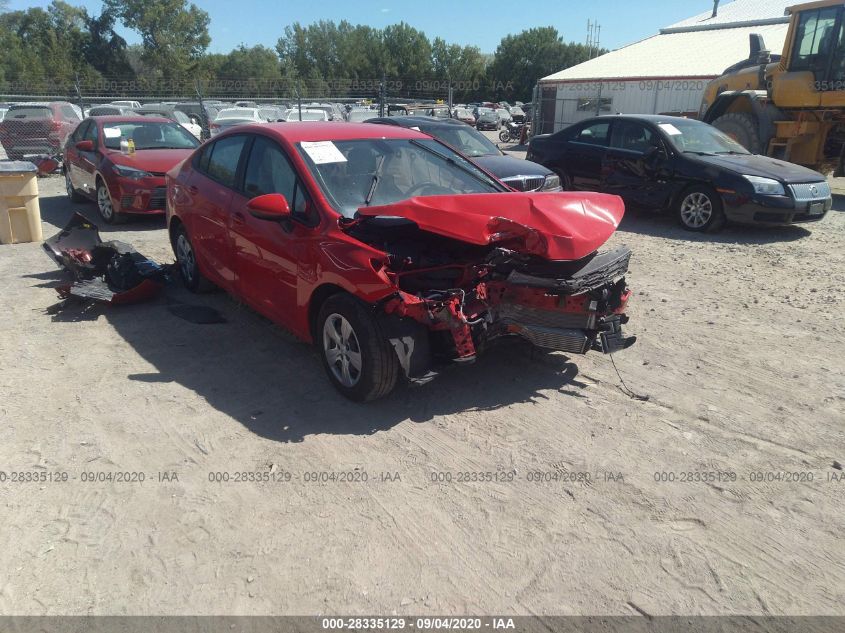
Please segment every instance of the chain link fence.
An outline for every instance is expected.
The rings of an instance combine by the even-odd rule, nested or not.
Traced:
[[[212,122],[221,109],[240,103],[267,112],[267,120],[278,120],[280,113],[293,110],[297,119],[299,111],[333,104],[342,117],[352,107],[372,109],[373,116],[425,113],[438,106],[451,106],[459,100],[463,102],[485,90],[485,85],[479,80],[467,81],[444,78],[410,78],[383,76],[375,78],[316,79],[220,77],[209,79],[199,78],[174,80],[119,77],[78,78],[71,80],[33,77],[24,82],[0,82],[0,159],[13,159],[58,154],[75,126],[90,114],[129,114],[138,108],[154,104],[186,114],[190,123],[199,127],[201,139],[209,138]],[[183,115],[172,114],[175,121],[185,123]]]

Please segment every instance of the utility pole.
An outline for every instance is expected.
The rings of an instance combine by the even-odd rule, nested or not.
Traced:
[[[588,52],[588,59],[592,59],[594,50],[597,55],[600,49],[600,39],[601,25],[596,21],[594,22],[588,19],[588,29],[586,45]]]

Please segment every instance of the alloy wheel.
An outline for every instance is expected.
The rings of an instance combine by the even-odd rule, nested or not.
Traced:
[[[705,193],[699,192],[694,192],[685,197],[681,205],[681,216],[682,220],[688,227],[698,229],[706,225],[712,217],[714,212],[713,203],[709,197]]]
[[[329,367],[337,380],[345,387],[354,387],[361,378],[362,364],[362,355],[360,346],[355,332],[348,320],[340,314],[333,313],[324,321],[323,334],[323,343],[324,353]]]
[[[108,221],[112,220],[114,216],[114,212],[111,199],[107,189],[104,184],[101,184],[97,191],[97,197],[98,207],[103,218]]]
[[[183,232],[178,236],[176,248],[176,253],[182,275],[187,282],[192,283],[195,269],[195,260],[192,248],[186,234]]]

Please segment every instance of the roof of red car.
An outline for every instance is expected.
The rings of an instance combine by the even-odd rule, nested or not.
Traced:
[[[426,139],[430,137],[419,131],[394,126],[378,125],[366,123],[324,122],[288,122],[284,123],[260,124],[256,127],[263,129],[269,128],[281,137],[292,143],[331,140],[351,140],[375,138],[406,139]]]

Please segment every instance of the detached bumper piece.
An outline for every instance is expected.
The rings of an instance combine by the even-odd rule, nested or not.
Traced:
[[[151,300],[159,294],[171,270],[172,265],[160,265],[137,252],[131,245],[117,241],[102,242],[97,226],[77,212],[65,228],[55,236],[45,241],[43,246],[48,255],[62,268],[71,273],[76,280],[72,283],[57,287],[59,298],[66,299],[72,297],[114,305],[135,303]]]
[[[636,336],[624,336],[622,330],[622,325],[628,321],[627,315],[615,315],[612,317],[604,320],[600,327],[599,333],[593,344],[593,349],[605,353],[611,353],[629,348],[637,341]]]

